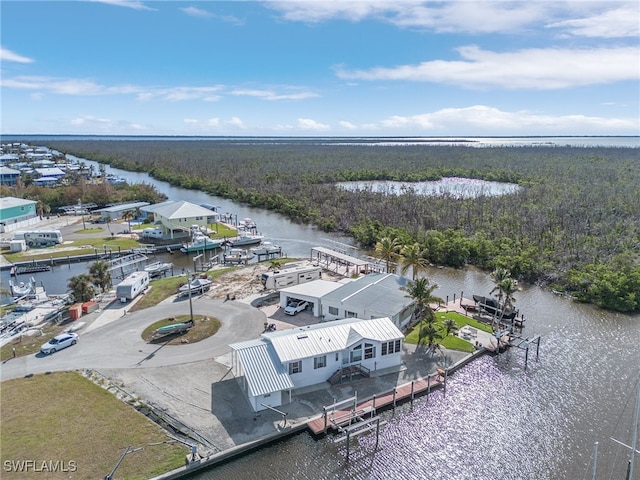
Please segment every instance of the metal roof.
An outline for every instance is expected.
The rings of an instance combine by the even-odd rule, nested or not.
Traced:
[[[329,293],[341,287],[342,284],[332,281],[319,279],[304,283],[281,289],[280,292],[290,295],[297,295],[310,296],[320,298]],[[285,270],[281,270],[283,273]]]
[[[115,205],[96,210],[94,212],[104,213],[117,212],[122,212],[128,210],[134,210],[137,208],[141,208],[150,204],[147,202],[131,202],[133,203],[128,203]]]
[[[278,359],[272,345],[264,339],[257,339],[249,341],[232,344],[230,346],[236,353],[242,366],[242,370],[246,378],[250,395],[255,397],[264,395],[270,393],[293,389],[294,387],[283,365]]]
[[[305,358],[309,358],[343,350],[363,339],[373,340],[382,342],[400,339],[404,337],[402,333],[388,317],[369,319],[370,320],[354,319],[346,319],[262,334],[262,337],[271,342],[280,361],[284,363]]]
[[[218,214],[214,211],[186,201],[177,201],[173,202],[167,202],[152,210],[156,214],[168,219],[177,219],[199,217],[207,217],[218,216]]]
[[[342,304],[348,304],[350,309],[383,312],[397,312],[410,305],[413,301],[400,288],[406,285],[406,278],[394,274],[372,273],[348,283],[322,297],[323,302],[338,302]]]

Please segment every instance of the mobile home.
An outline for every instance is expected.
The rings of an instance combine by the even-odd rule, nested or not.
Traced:
[[[23,231],[15,232],[14,239],[19,240],[24,240],[29,247],[49,246],[63,243],[63,238],[60,230],[42,230],[40,231]]]
[[[116,296],[123,304],[134,299],[148,288],[149,282],[149,273],[144,271],[134,272],[128,276],[120,283],[116,286]]]
[[[267,289],[280,289],[316,280],[321,278],[321,267],[315,265],[303,266],[298,265],[293,267],[285,268],[281,270],[262,274],[261,280],[266,290]]]

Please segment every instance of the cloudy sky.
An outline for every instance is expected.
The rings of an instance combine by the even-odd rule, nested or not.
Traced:
[[[636,135],[640,134],[640,9],[638,1],[496,0],[396,1],[340,0],[308,1],[161,1],[129,0],[58,1],[4,0],[0,3],[1,134],[338,136]]]

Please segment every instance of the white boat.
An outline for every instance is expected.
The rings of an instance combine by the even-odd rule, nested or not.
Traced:
[[[222,240],[212,239],[206,235],[201,233],[197,233],[192,237],[192,241],[184,245],[180,250],[184,253],[193,253],[205,250],[213,250],[219,248],[222,244]]]
[[[238,229],[241,230],[248,231],[255,230],[257,227],[256,223],[252,219],[247,217],[238,222]]]
[[[173,268],[173,264],[164,262],[154,262],[144,267],[144,271],[148,272],[152,276],[158,275]]]
[[[270,255],[280,253],[282,251],[281,247],[272,243],[267,241],[268,242],[263,242],[259,245],[251,248],[250,251],[255,255]]]
[[[21,282],[18,284],[14,284],[12,280],[9,281],[10,288],[12,297],[21,297],[35,293],[36,285],[35,278],[31,277],[30,281],[27,283]]]
[[[264,235],[254,234],[244,231],[239,232],[237,237],[229,239],[227,242],[230,246],[234,247],[243,246],[247,246],[259,244],[263,241]]]
[[[213,280],[209,277],[210,278],[198,278],[190,280],[189,282],[179,287],[178,292],[178,296],[188,295],[190,291],[193,294],[199,294],[203,293],[211,288],[213,284]]]
[[[250,251],[244,249],[238,248],[231,248],[228,252],[223,255],[224,261],[226,263],[244,263],[254,257],[254,254]]]

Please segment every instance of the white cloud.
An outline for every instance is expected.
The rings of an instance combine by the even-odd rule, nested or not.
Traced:
[[[346,121],[340,121],[339,124],[342,127],[348,130],[356,130],[358,127],[354,124],[350,122]]]
[[[108,133],[121,131],[130,132],[133,130],[138,131],[144,131],[148,129],[140,124],[123,121],[116,121],[106,118],[100,118],[90,115],[84,115],[72,119],[70,123],[76,127],[82,127],[83,131],[94,132]]]
[[[389,23],[404,28],[426,29],[437,32],[494,33],[523,32],[522,30],[546,25],[557,28],[567,28],[572,35],[595,37],[629,37],[638,35],[638,3],[621,0],[598,1],[500,0],[451,0],[438,2],[421,0],[397,0],[393,2],[376,0],[359,0],[346,2],[341,0],[324,0],[320,1],[272,1],[263,3],[266,7],[279,11],[285,20],[297,22],[316,23],[339,19],[356,22],[372,19]],[[577,12],[583,16],[574,19]]]
[[[298,118],[297,122],[297,127],[302,130],[325,131],[327,131],[331,129],[329,125],[319,123],[312,119],[304,118]]]
[[[241,96],[248,96],[260,98],[271,101],[282,100],[303,100],[309,98],[313,98],[319,96],[315,93],[311,92],[296,91],[292,93],[277,93],[271,90],[249,89],[236,89],[231,92],[232,95]]]
[[[465,108],[448,108],[429,113],[411,116],[392,116],[379,123],[385,130],[398,129],[405,131],[415,131],[424,134],[449,134],[453,132],[471,132],[475,135],[489,134],[515,135],[562,134],[572,135],[603,134],[637,132],[640,127],[640,121],[636,118],[608,118],[580,115],[571,115],[555,116],[535,113],[528,111],[506,112],[493,107],[482,105],[477,105]]]
[[[180,8],[181,11],[190,16],[202,18],[209,18],[213,16],[213,14],[205,10],[196,7],[190,6],[191,7]]]
[[[197,119],[186,118],[182,120],[185,124],[192,125],[196,125],[199,123]]]
[[[581,18],[570,19],[553,22],[547,25],[548,28],[560,28],[572,35],[576,36],[606,38],[615,38],[636,37],[640,36],[640,23],[639,19],[640,13],[637,2],[632,5],[626,5],[601,12],[597,12]]]
[[[472,45],[457,49],[463,60],[457,61],[433,60],[414,65],[404,65],[386,68],[380,67],[367,70],[356,70],[350,71],[339,68],[335,71],[340,78],[349,80],[390,81],[417,81],[459,85],[470,88],[543,89],[555,89],[632,80],[637,80],[640,76],[638,65],[638,50],[634,47],[583,49],[573,49],[539,48],[503,53],[484,50]]]
[[[102,3],[111,5],[116,6],[124,7],[144,11],[158,11],[154,8],[150,7],[146,5],[142,2],[137,0],[91,0],[97,3]]]
[[[10,50],[0,47],[0,61],[5,62],[27,63],[31,63],[35,62],[35,60],[15,53]]]
[[[244,124],[240,118],[236,117],[232,117],[232,118],[226,121],[225,124],[231,126],[243,129],[245,128]]]

